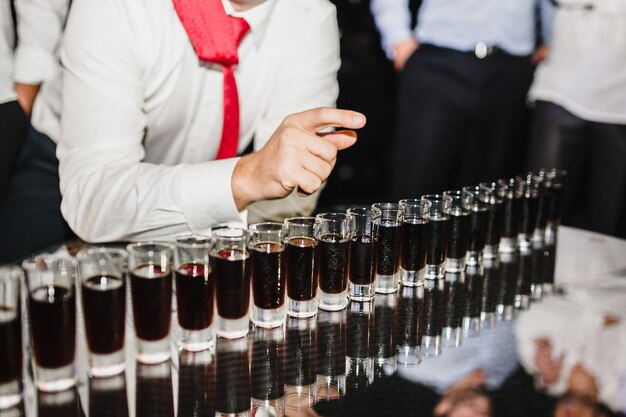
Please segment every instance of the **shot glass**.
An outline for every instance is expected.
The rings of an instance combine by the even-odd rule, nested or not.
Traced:
[[[543,181],[542,177],[531,172],[523,177],[522,202],[522,211],[520,215],[520,228],[518,238],[518,243],[521,249],[530,252],[535,231],[538,227],[539,209],[539,196],[540,186]]]
[[[171,357],[170,340],[172,301],[172,276],[174,247],[168,243],[152,242],[141,242],[128,245],[131,295],[135,331],[137,338],[137,361],[146,364],[157,364],[167,361]]]
[[[492,195],[491,189],[479,186],[463,187],[463,192],[467,197],[470,212],[468,230],[468,242],[467,265],[478,265],[482,264],[483,258],[483,252],[486,245],[489,216],[490,203]]]
[[[124,249],[104,248],[93,248],[82,249],[77,255],[81,288],[82,303],[87,343],[89,350],[89,372],[95,377],[107,377],[119,374],[125,370],[124,345],[125,330],[126,296],[125,273],[127,267],[128,254]]]
[[[210,253],[210,260],[212,271],[215,276],[215,290],[217,318],[217,335],[226,338],[234,339],[246,336],[249,330],[249,317],[248,313],[250,301],[251,264],[250,253],[248,249],[252,233],[244,229],[229,227],[222,227],[212,231],[214,243]]]
[[[444,278],[444,268],[447,252],[450,224],[450,215],[452,200],[448,195],[430,194],[421,197],[421,201],[427,201],[431,203],[430,210],[430,217],[427,229],[426,275],[426,279]]]
[[[376,215],[374,222],[375,232],[378,237],[378,243],[376,255],[376,263],[375,292],[384,294],[393,293],[398,290],[400,259],[400,230],[403,220],[403,209],[399,204],[393,203],[376,203],[371,207],[380,211],[380,216]]]
[[[21,283],[23,279],[22,270],[14,266],[0,267],[0,410],[10,408],[18,404],[21,400],[21,387],[23,376],[23,370],[21,312]]]
[[[469,237],[470,196],[461,190],[450,190],[443,193],[451,198],[450,227],[446,263],[445,268],[446,272],[462,272],[465,268]]]
[[[251,320],[256,326],[269,328],[281,326],[284,322],[286,313],[285,302],[286,268],[283,225],[279,223],[267,222],[254,224],[248,227],[252,234],[249,249],[252,259],[252,282],[253,300]]]
[[[76,263],[74,259],[44,255],[24,261],[22,266],[26,272],[26,278],[33,353],[33,364],[36,386],[41,391],[50,393],[68,390],[76,384],[75,372],[76,324],[76,304],[75,283],[77,278]]]
[[[348,303],[348,294],[347,287],[350,253],[350,244],[354,234],[353,229],[352,216],[344,213],[321,213],[316,216],[315,231],[315,237],[317,241],[317,258],[319,263],[318,272],[318,283],[320,291],[319,308],[328,311],[338,311],[344,309]]]
[[[430,217],[430,208],[432,203],[418,199],[407,199],[398,201],[404,215],[401,231],[400,281],[403,286],[415,286],[422,285],[425,273],[427,245],[427,227]]]
[[[378,240],[373,223],[373,218],[380,216],[380,210],[374,208],[358,207],[352,207],[346,211],[352,218],[353,229],[354,233],[350,247],[350,251],[348,295],[349,299],[357,301],[369,301],[374,297],[375,291],[374,283],[376,266],[375,261]]]
[[[177,318],[180,329],[178,337],[180,347],[185,350],[195,352],[209,349],[213,342],[211,326],[213,322],[214,298],[214,278],[209,263],[209,252],[211,248],[211,240],[205,237],[196,236],[177,237],[176,244],[175,274],[177,310]]]
[[[284,237],[286,256],[286,275],[288,300],[287,315],[294,317],[311,317],[317,314],[318,307],[317,291],[318,283],[317,279],[319,264],[316,254],[317,242],[314,235],[315,217],[293,217],[284,220]]]
[[[504,206],[504,201],[508,188],[508,184],[496,181],[494,182],[484,182],[479,184],[479,187],[485,189],[490,193],[489,204],[489,209],[485,245],[483,256],[486,259],[495,259],[498,255],[499,245],[502,234]]]

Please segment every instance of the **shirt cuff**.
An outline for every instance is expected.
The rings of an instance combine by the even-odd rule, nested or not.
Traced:
[[[385,50],[387,57],[391,60],[395,59],[393,47],[399,42],[410,39],[414,38],[413,34],[411,30],[400,25],[387,29],[385,35],[383,45],[383,49]]]
[[[232,175],[239,158],[230,158],[221,160],[189,165],[184,168],[181,185],[181,198],[183,210],[189,228],[194,234],[207,235],[211,227],[221,224],[230,223],[245,225],[245,212],[239,212],[234,201],[231,184]]]
[[[15,54],[15,58],[13,74],[13,78],[16,83],[31,84],[40,84],[53,78],[60,67],[59,59],[50,52],[42,48],[27,46],[17,47]]]

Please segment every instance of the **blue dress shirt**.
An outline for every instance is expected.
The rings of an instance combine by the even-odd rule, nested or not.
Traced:
[[[411,31],[410,24],[411,18],[408,4],[409,0],[372,0],[371,9],[382,38],[383,47],[390,58],[392,58],[393,45],[400,41],[414,37],[420,42],[463,51],[474,51],[477,44],[482,43],[489,47],[498,47],[513,55],[530,55],[535,47],[536,33],[536,18],[538,9],[542,22],[544,41],[548,41],[554,7],[549,0],[423,0],[418,16],[418,21],[415,31]]]

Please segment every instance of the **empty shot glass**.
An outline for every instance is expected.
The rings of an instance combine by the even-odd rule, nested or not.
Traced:
[[[140,242],[127,245],[127,250],[129,254],[129,270],[132,306],[135,331],[136,335],[137,361],[146,364],[155,364],[165,362],[171,357],[170,338],[172,303],[172,291],[173,259],[174,247],[168,243],[152,242]]]
[[[210,260],[213,274],[215,274],[215,290],[217,318],[217,335],[226,338],[238,338],[246,336],[249,330],[249,317],[248,313],[250,297],[251,263],[248,247],[251,235],[249,231],[243,229],[231,227],[222,227],[212,231],[214,243],[210,253]]]
[[[376,259],[375,291],[378,293],[393,293],[398,291],[400,259],[400,230],[403,220],[403,215],[402,208],[399,204],[393,203],[377,203],[372,205],[372,208],[379,210],[380,215],[377,215],[374,219],[374,224],[378,240]]]
[[[444,278],[444,266],[447,253],[450,223],[450,215],[452,199],[448,195],[430,194],[421,197],[421,201],[427,201],[431,203],[429,221],[427,229],[426,278]]]
[[[353,229],[354,233],[350,247],[350,251],[348,296],[351,300],[360,301],[366,301],[370,300],[374,297],[375,291],[374,283],[376,266],[375,261],[376,250],[378,242],[378,237],[375,233],[373,218],[380,216],[380,211],[374,208],[358,207],[352,207],[346,211],[352,218]]]
[[[488,188],[477,186],[463,187],[463,192],[467,195],[468,205],[470,212],[468,228],[468,242],[467,265],[478,265],[482,264],[483,254],[486,244],[489,219],[489,213],[492,191]]]
[[[406,199],[398,201],[404,214],[401,230],[400,282],[403,286],[413,286],[422,285],[425,273],[427,243],[427,226],[429,221],[431,202],[418,199]]]
[[[443,193],[451,198],[450,228],[445,269],[448,272],[459,272],[465,269],[467,251],[469,238],[470,202],[470,196],[461,190],[450,190]]]
[[[81,250],[77,255],[81,288],[82,303],[87,343],[89,350],[89,373],[96,377],[106,377],[116,375],[124,371],[125,367],[124,348],[126,305],[126,296],[125,273],[127,266],[128,253],[122,249],[93,247]]]
[[[45,392],[57,392],[67,390],[76,385],[75,370],[76,328],[76,301],[75,284],[77,275],[76,270],[76,264],[75,259],[45,255],[29,259],[23,262],[22,266],[26,272],[26,280],[28,291],[28,302],[33,353],[33,364],[36,385],[39,390]]]
[[[253,300],[251,320],[257,327],[278,327],[284,323],[286,311],[285,306],[286,271],[285,250],[283,238],[284,232],[282,223],[265,222],[251,225],[249,229],[252,234],[249,248],[252,259],[252,284]]]
[[[15,266],[0,267],[0,410],[10,408],[18,404],[21,400],[21,387],[23,376],[23,360],[21,316],[21,288],[23,277],[23,273],[21,269]]]
[[[212,344],[212,329],[214,305],[214,278],[209,263],[209,252],[211,248],[211,239],[200,236],[184,236],[176,239],[175,275],[178,324],[180,328],[178,338],[179,345],[182,349],[195,352],[209,349]]]
[[[287,315],[294,317],[311,317],[317,314],[318,307],[317,291],[318,285],[317,281],[319,264],[316,254],[317,241],[314,234],[315,217],[293,217],[285,220],[283,226],[285,230],[284,237],[286,256],[286,274],[288,302]]]
[[[317,242],[317,258],[319,263],[318,272],[318,283],[320,291],[319,304],[319,309],[330,311],[336,311],[344,309],[348,305],[347,287],[351,240],[353,236],[353,225],[351,215],[342,213],[321,213],[316,216],[315,235]]]

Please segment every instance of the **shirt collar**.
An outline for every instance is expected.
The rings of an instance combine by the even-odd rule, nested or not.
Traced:
[[[261,4],[243,12],[239,12],[235,11],[229,0],[222,0],[222,1],[226,14],[244,18],[250,27],[250,34],[247,36],[251,36],[256,46],[259,47],[261,43],[263,35],[268,25],[271,12],[275,3],[275,0],[266,0]]]

